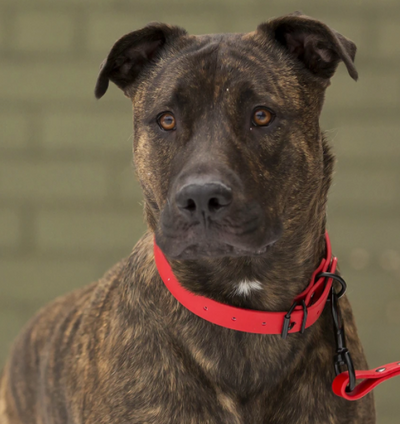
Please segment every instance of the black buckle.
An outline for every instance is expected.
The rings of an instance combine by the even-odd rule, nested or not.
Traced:
[[[301,304],[303,308],[303,317],[302,324],[300,332],[302,334],[304,333],[308,315],[308,313],[306,305],[304,299],[300,302],[300,303],[296,301],[294,302],[289,310],[285,316],[281,336],[284,339],[286,339],[288,335],[289,330],[293,328],[296,323],[297,322],[294,322],[290,323],[291,315],[297,305]]]

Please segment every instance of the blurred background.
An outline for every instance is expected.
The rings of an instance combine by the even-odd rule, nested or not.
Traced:
[[[327,132],[338,158],[335,177],[328,206],[328,225],[334,249],[349,287],[349,296],[354,308],[360,334],[371,368],[400,359],[400,114],[400,3],[396,0],[275,1],[235,0],[84,0],[0,0],[0,368],[4,362],[12,341],[25,323],[40,307],[59,295],[98,279],[111,265],[128,254],[145,229],[142,216],[142,198],[131,163],[132,126],[130,103],[113,84],[102,101],[95,101],[93,91],[99,65],[117,38],[152,21],[161,21],[182,26],[192,33],[253,31],[259,23],[270,18],[298,10],[323,21],[354,41],[358,47],[356,63],[361,78],[356,84],[341,65],[328,90],[321,125]],[[379,424],[399,423],[400,405],[398,397],[400,382],[399,378],[375,389]]]

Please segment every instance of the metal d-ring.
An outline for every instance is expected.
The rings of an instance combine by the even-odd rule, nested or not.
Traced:
[[[321,272],[323,273],[319,273],[316,278],[318,279],[321,278],[331,278],[339,282],[342,288],[341,288],[340,292],[336,294],[338,300],[339,299],[346,293],[347,288],[347,284],[344,279],[340,276],[336,274],[327,272]]]

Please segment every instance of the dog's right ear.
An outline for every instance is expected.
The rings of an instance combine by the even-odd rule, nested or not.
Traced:
[[[158,56],[164,48],[176,38],[187,34],[185,30],[179,27],[158,23],[152,23],[141,29],[127,34],[117,41],[112,48],[107,58],[102,62],[95,89],[95,96],[98,100],[106,93],[110,80],[113,82],[126,93],[126,90],[135,80]]]

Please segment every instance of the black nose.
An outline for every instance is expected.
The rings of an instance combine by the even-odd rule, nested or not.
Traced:
[[[209,182],[211,183],[199,184],[190,184],[186,185],[179,190],[176,195],[176,203],[181,212],[189,218],[214,217],[219,216],[228,208],[232,201],[232,190],[223,184],[218,182]]]

